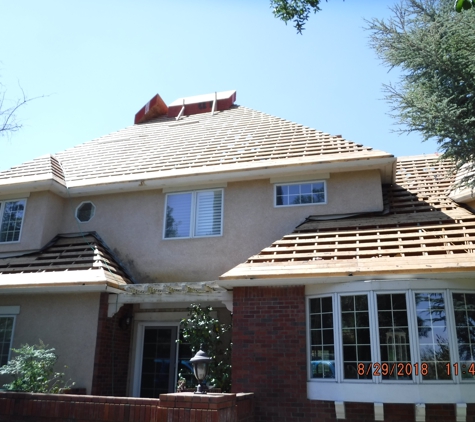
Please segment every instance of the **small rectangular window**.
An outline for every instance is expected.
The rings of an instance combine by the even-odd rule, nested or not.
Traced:
[[[8,363],[10,354],[12,338],[13,334],[14,318],[13,316],[4,316],[0,318],[0,367]]]
[[[301,205],[322,204],[326,204],[326,185],[324,181],[318,181],[314,182],[299,183],[287,184],[283,184],[275,185],[275,206],[288,206]]]
[[[7,201],[0,202],[0,215],[1,219],[0,224],[0,242],[16,242],[20,240],[21,229],[23,221],[26,203],[25,199],[21,200]]]
[[[222,221],[223,189],[202,191],[168,194],[166,198],[166,208],[165,227],[164,238],[184,238],[195,237],[218,236],[222,234]]]

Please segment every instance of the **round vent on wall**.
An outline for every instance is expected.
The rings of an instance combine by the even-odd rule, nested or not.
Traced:
[[[88,222],[94,217],[95,211],[95,206],[92,202],[86,201],[88,202],[82,202],[76,209],[76,218],[79,222],[83,223]]]

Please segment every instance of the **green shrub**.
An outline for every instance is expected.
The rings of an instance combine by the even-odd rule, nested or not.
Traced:
[[[74,384],[63,381],[64,373],[54,372],[54,366],[58,359],[54,348],[48,349],[41,340],[39,345],[23,345],[18,349],[11,349],[17,355],[5,365],[0,368],[0,374],[5,374],[13,376],[14,380],[10,383],[3,385],[8,390],[41,393],[61,393],[66,389],[71,388]]]
[[[231,335],[232,324],[222,324],[218,319],[213,318],[210,313],[214,310],[210,307],[203,307],[199,304],[191,304],[188,310],[188,317],[181,321],[181,340],[178,342],[189,344],[193,355],[200,350],[200,345],[203,344],[204,350],[212,359],[209,369],[208,379],[211,385],[215,387],[220,388],[222,392],[230,392],[231,388]],[[183,380],[190,380],[190,375],[180,372],[179,378]],[[187,385],[187,387],[192,387],[196,385],[196,381],[193,385]]]

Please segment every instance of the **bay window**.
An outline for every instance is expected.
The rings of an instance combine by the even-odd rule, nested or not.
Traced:
[[[475,380],[475,294],[448,290],[434,291],[407,291],[385,292],[371,291],[354,294],[336,293],[308,298],[309,354],[309,380],[341,383],[358,381],[366,383],[416,383],[447,382],[456,383]]]

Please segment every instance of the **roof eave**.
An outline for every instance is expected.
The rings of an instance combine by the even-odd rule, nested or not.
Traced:
[[[240,264],[221,276],[218,283],[221,287],[228,288],[243,286],[255,286],[297,284],[319,284],[363,281],[376,278],[381,279],[425,278],[438,279],[452,278],[456,276],[465,278],[475,276],[475,260],[472,253],[463,255],[438,255],[426,257],[413,257],[416,259],[390,258],[374,259],[343,261],[335,261],[336,265],[327,260],[327,266],[313,266],[311,260],[307,263],[284,263],[280,265],[264,265]]]
[[[123,291],[123,287],[127,284],[116,277],[113,277],[106,271],[102,268],[92,270],[58,271],[49,271],[25,273],[8,273],[0,274],[0,293],[22,292],[35,291],[41,290],[42,292],[51,291],[71,291],[69,292],[78,291],[84,292],[114,290],[114,292]]]
[[[456,189],[454,190],[449,193],[448,197],[458,203],[466,203],[475,201],[475,193],[473,189],[468,187],[464,187],[466,188]]]
[[[68,182],[69,196],[79,196],[89,194],[100,194],[129,191],[161,189],[185,185],[191,186],[206,183],[218,183],[269,178],[276,176],[301,174],[308,177],[310,172],[316,173],[327,172],[342,172],[375,169],[380,171],[383,183],[392,183],[395,173],[396,158],[392,155],[381,151],[373,151],[369,153],[363,153],[356,157],[352,158],[340,156],[335,156],[320,158],[316,161],[315,156],[290,159],[269,160],[257,162],[243,163],[238,166],[234,164],[225,164],[218,166],[172,170],[158,172],[137,174]]]
[[[3,193],[30,192],[51,191],[61,196],[66,197],[67,195],[67,189],[63,182],[51,175],[43,175],[41,176],[31,176],[14,178],[4,179],[0,180],[0,191]]]

